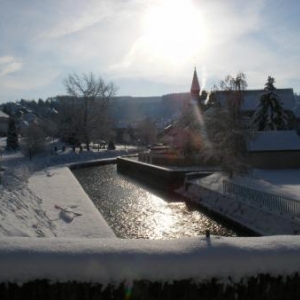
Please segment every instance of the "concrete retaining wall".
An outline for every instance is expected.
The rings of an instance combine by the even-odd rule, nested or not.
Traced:
[[[118,172],[125,174],[143,181],[157,188],[173,191],[175,189],[183,185],[186,173],[191,172],[187,167],[186,169],[182,168],[177,170],[159,166],[154,165],[125,158],[117,158],[117,168]],[[212,172],[202,172],[203,176],[208,176]],[[201,175],[198,176],[201,177]]]

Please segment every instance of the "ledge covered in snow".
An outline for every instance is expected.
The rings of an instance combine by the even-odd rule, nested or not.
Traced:
[[[230,238],[214,237],[208,238],[188,238],[172,240],[137,240],[103,239],[17,238],[0,238],[0,282],[15,282],[20,284],[38,279],[45,279],[55,282],[66,282],[70,281],[85,282],[106,283],[145,279],[153,281],[167,281],[187,279],[198,281],[214,278],[226,281],[229,275],[233,281],[260,274],[269,274],[273,276],[285,276],[297,273],[300,269],[300,236],[285,236],[250,238]]]

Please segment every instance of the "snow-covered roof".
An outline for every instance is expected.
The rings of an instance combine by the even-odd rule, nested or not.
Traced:
[[[0,118],[7,118],[8,120],[9,116],[10,115],[8,115],[2,111],[0,109]]]
[[[254,139],[249,143],[248,147],[249,151],[291,151],[300,150],[300,138],[294,130],[288,130],[286,131],[264,131],[258,132]]]
[[[265,92],[262,88],[261,90],[247,90],[243,91],[243,101],[241,105],[241,110],[244,111],[254,111],[259,103],[260,96]],[[283,105],[284,110],[292,110],[295,106],[295,100],[294,93],[292,88],[289,88],[285,89],[276,89],[276,92],[281,100]],[[226,106],[228,99],[228,92],[224,91],[217,91],[217,99],[220,103],[222,106]]]

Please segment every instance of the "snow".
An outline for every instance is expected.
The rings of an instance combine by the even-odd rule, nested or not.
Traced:
[[[3,118],[8,119],[9,117],[9,115],[8,115],[1,110],[0,111],[0,118]]]
[[[184,279],[191,279],[198,281],[215,277],[221,281],[228,282],[228,276],[238,281],[242,278],[264,273],[276,276],[291,275],[299,271],[300,259],[300,236],[273,236],[254,238],[202,237],[171,240],[128,240],[116,238],[114,234],[74,177],[68,167],[71,162],[113,157],[127,153],[120,149],[116,151],[101,150],[98,154],[85,152],[76,154],[67,151],[56,156],[36,157],[30,162],[17,152],[13,154],[4,153],[1,163],[6,170],[3,175],[3,182],[0,188],[0,282],[13,282],[21,284],[36,279],[47,279],[53,282],[64,282],[68,281],[109,283],[142,279],[157,281],[168,281]],[[263,230],[272,230],[277,234],[295,230],[300,226],[289,219],[280,218],[264,211],[260,211],[250,206],[239,206],[245,208],[243,215],[233,214],[240,202],[236,199],[222,198],[221,202],[211,201],[221,190],[223,180],[228,178],[223,173],[216,173],[200,180],[193,180],[196,184],[187,192],[194,193],[195,200],[200,198],[196,188],[205,188],[208,195],[206,205],[213,203],[232,212],[231,216],[243,224],[249,223],[255,229],[257,225],[264,226]],[[284,193],[292,191],[291,185],[299,186],[298,180],[300,173],[285,170],[281,173],[262,170],[254,170],[251,177],[235,177],[237,183],[261,189],[275,188]]]
[[[228,275],[234,281],[238,281],[242,278],[268,273],[272,276],[282,276],[294,274],[299,271],[300,259],[300,236],[286,236],[251,238],[229,238],[212,236],[210,239],[205,237],[155,241],[147,240],[93,239],[72,239],[50,238],[45,239],[29,238],[2,238],[0,246],[0,269],[6,272],[0,272],[0,282],[15,282],[20,284],[37,279],[47,279],[53,282],[62,282],[71,281],[84,282],[119,283],[125,280],[129,282],[133,280],[145,279],[155,281],[168,281],[192,278],[196,282],[215,277],[221,282],[228,282]]]
[[[264,185],[263,189],[261,185],[258,189],[262,189],[267,192],[271,191],[277,194],[293,199],[300,201],[300,169],[292,169],[272,170],[254,169],[252,173],[252,177],[259,180],[260,183]]]
[[[29,178],[28,188],[38,197],[44,201],[41,204],[41,209],[47,213],[47,216],[53,225],[53,231],[57,237],[89,237],[100,238],[115,237],[115,235],[91,200],[84,191],[71,172],[68,167],[51,167],[35,173]]]
[[[279,181],[280,175],[276,175],[276,171],[257,170],[253,171],[251,176],[236,176],[230,179],[225,173],[217,172],[209,176],[199,179],[188,180],[189,186],[187,190],[182,188],[177,191],[191,200],[211,210],[226,216],[230,219],[262,235],[296,234],[300,234],[300,221],[297,219],[285,214],[280,214],[276,211],[253,205],[239,195],[228,195],[223,193],[223,180],[231,182],[260,191],[290,198],[295,199],[300,201],[299,196],[300,189],[299,176],[297,185],[295,178],[290,183],[295,185],[293,192],[288,189],[289,184],[288,178],[293,178],[289,174],[291,170],[281,170],[281,177],[287,175],[285,185],[275,184],[267,180],[271,180],[274,182]],[[300,175],[300,170],[297,171],[293,170],[292,175]]]
[[[275,131],[262,131],[258,132],[254,139],[250,141],[248,147],[250,151],[279,151],[296,150],[300,151],[300,139],[295,130],[282,130],[278,131],[274,130]]]
[[[39,237],[115,237],[113,232],[75,178],[68,167],[71,163],[78,162],[82,162],[99,159],[111,158],[129,153],[122,148],[115,151],[101,150],[98,152],[90,152],[74,153],[68,149],[66,152],[61,152],[56,156],[49,155],[45,156],[34,157],[31,162],[19,152],[3,152],[3,157],[0,163],[6,171],[2,174],[2,183],[0,187],[0,236]],[[70,211],[67,213],[55,208],[55,205],[58,205],[65,209]],[[5,137],[0,140],[0,147],[4,148],[5,144]],[[74,213],[79,214],[82,216],[75,216]]]

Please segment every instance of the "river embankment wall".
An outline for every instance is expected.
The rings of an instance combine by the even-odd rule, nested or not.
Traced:
[[[289,215],[285,215],[274,212],[252,204],[240,195],[231,195],[209,186],[201,184],[201,180],[187,180],[184,186],[176,191],[209,212],[214,214],[221,218],[226,220],[251,232],[255,235],[261,235],[261,236],[282,234],[283,235],[292,235],[299,234],[300,230],[300,224],[298,220]]]
[[[174,168],[159,166],[122,157],[117,157],[117,168],[118,172],[129,175],[134,178],[138,179],[156,187],[157,188],[173,191],[175,189],[183,185],[185,179],[185,175],[189,172],[191,172],[191,169],[182,167],[180,168]],[[211,172],[202,171],[200,175],[200,167],[198,177],[205,176],[211,174]]]

